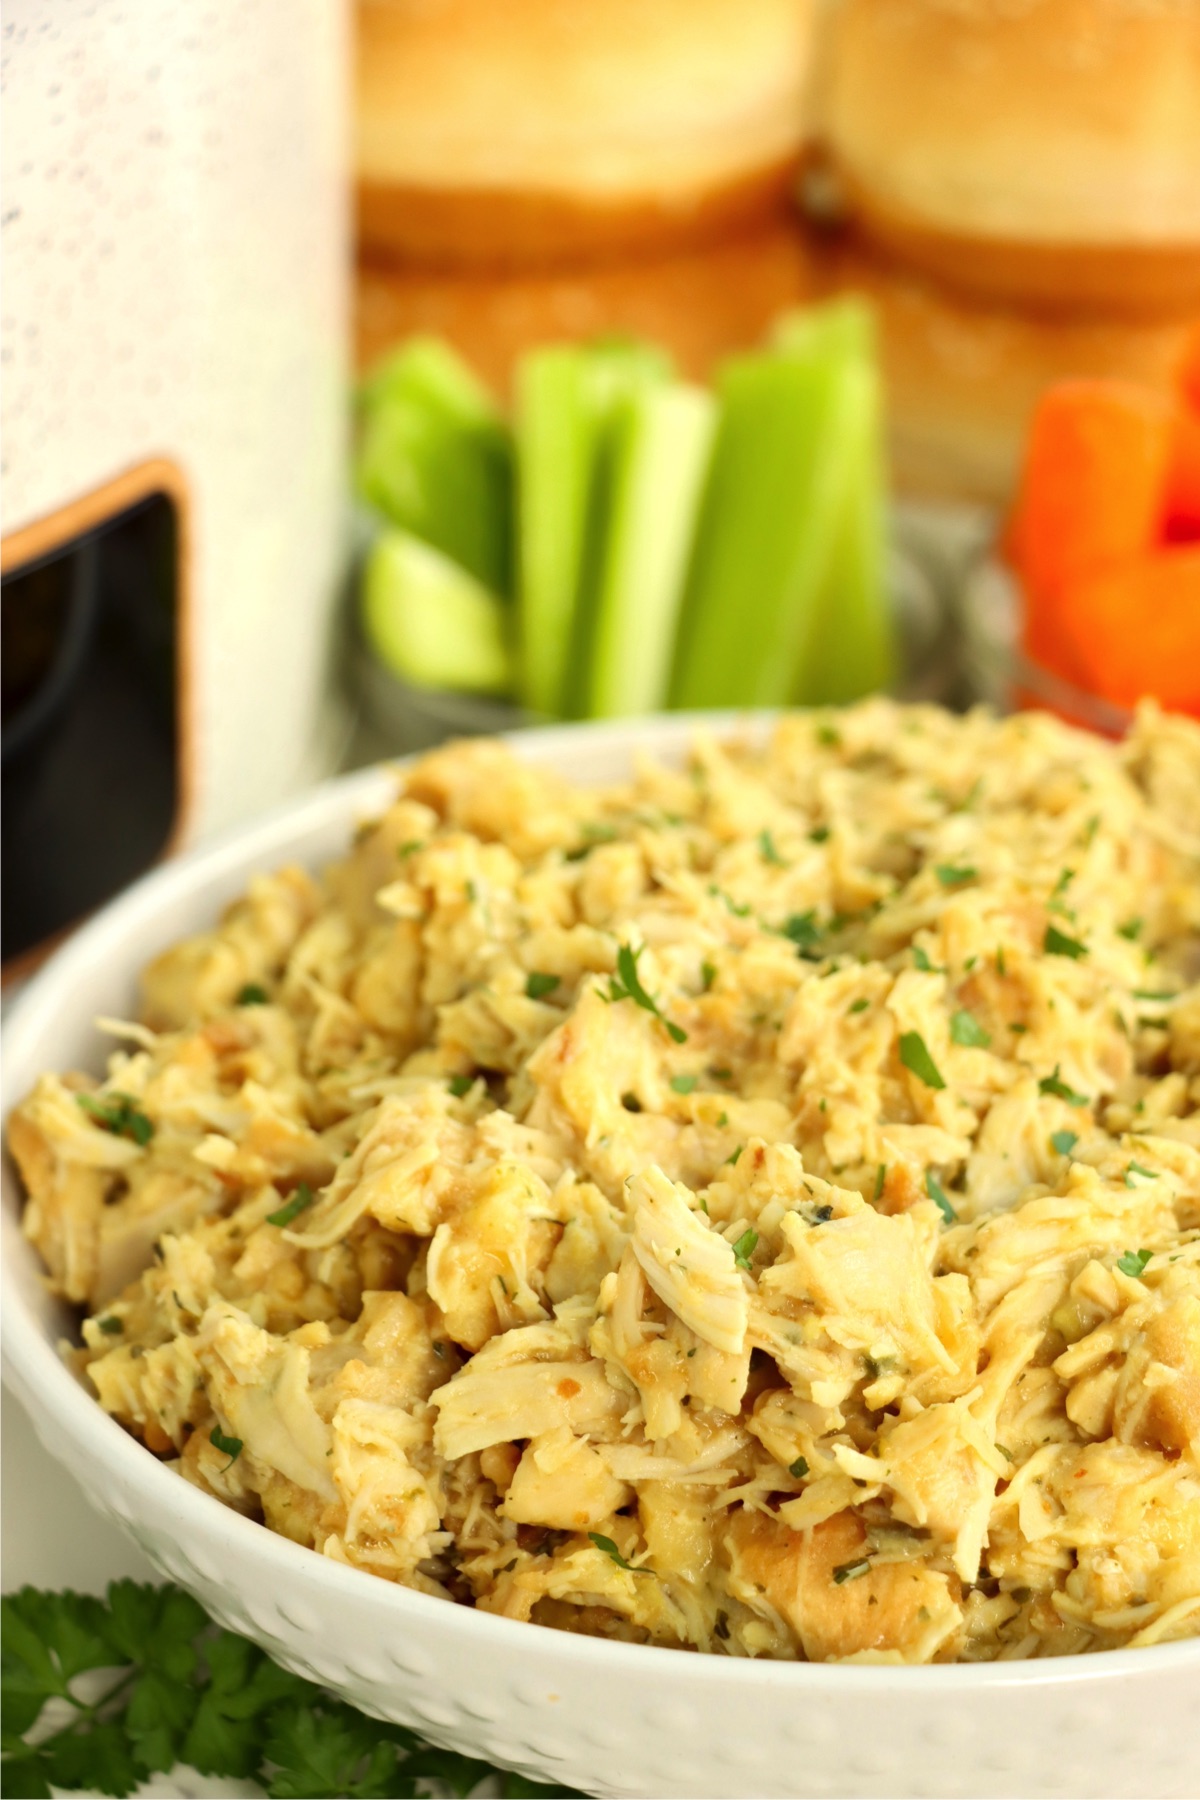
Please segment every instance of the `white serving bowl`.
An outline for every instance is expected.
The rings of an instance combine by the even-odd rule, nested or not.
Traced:
[[[190,1590],[221,1623],[254,1639],[280,1661],[376,1715],[413,1727],[432,1740],[592,1794],[712,1796],[1188,1796],[1200,1791],[1200,1642],[1035,1662],[909,1668],[753,1662],[589,1639],[456,1607],[327,1560],[228,1510],[164,1468],[109,1418],[63,1365],[55,1346],[74,1322],[43,1288],[35,1255],[19,1234],[17,1182],[5,1169],[3,1320],[4,1368],[48,1449],[82,1484],[95,1506],[129,1532],[164,1575]],[[344,850],[354,825],[386,803],[394,777],[383,767],[345,778],[148,876],[76,934],[24,991],[9,1020],[2,1091],[5,1115],[44,1069],[101,1069],[109,1044],[91,1021],[134,1009],[137,971],[158,950],[210,922],[254,872],[294,860],[316,866]],[[623,777],[636,749],[677,756],[696,722],[681,718],[542,730],[512,739],[520,754],[584,784]]]

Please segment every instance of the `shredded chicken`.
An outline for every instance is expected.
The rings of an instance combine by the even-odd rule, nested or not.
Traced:
[[[876,700],[840,714],[786,717],[766,748],[699,737],[683,770],[647,765],[621,788],[578,790],[487,742],[449,746],[402,773],[397,800],[329,871],[262,874],[214,928],[156,958],[106,1077],[47,1073],[9,1121],[8,1141],[29,1192],[24,1224],[58,1292],[87,1310],[74,1362],[107,1411],[192,1484],[320,1553],[459,1603],[583,1632],[743,1656],[914,1662],[1020,1658],[1164,1641],[1200,1631],[1200,729],[1148,709],[1121,747],[1039,716],[962,718]]]

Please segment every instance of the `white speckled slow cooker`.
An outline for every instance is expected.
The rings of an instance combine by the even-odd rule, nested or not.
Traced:
[[[917,1668],[749,1662],[587,1639],[455,1607],[319,1557],[226,1509],[166,1470],[101,1411],[63,1366],[54,1345],[71,1323],[42,1289],[35,1257],[19,1235],[17,1186],[5,1175],[3,1348],[5,1369],[49,1450],[83,1482],[96,1506],[133,1536],[163,1573],[192,1591],[221,1622],[256,1639],[282,1662],[344,1695],[368,1712],[415,1727],[431,1739],[595,1794],[717,1796],[1191,1796],[1200,1791],[1200,1642],[1035,1662]],[[149,876],[74,937],[25,991],[8,1025],[3,1091],[5,1112],[45,1068],[100,1067],[105,1045],[90,1021],[132,1008],[135,973],[153,952],[210,921],[252,873],[292,858],[315,865],[343,849],[355,822],[381,806],[392,786],[382,768],[349,777]],[[690,726],[677,718],[646,723],[557,728],[513,739],[522,754],[582,782],[621,777],[635,747],[677,752]]]

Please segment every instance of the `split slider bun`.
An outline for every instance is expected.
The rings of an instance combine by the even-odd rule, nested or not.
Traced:
[[[818,0],[360,0],[356,112],[360,239],[366,251],[462,266],[563,260],[650,245],[657,250],[696,239],[779,206],[789,190],[807,131],[807,89]]]
[[[871,235],[901,258],[942,278],[998,298],[1078,309],[1089,304],[1126,311],[1170,311],[1200,305],[1200,5],[1196,0],[842,0],[830,15],[830,38],[823,57],[825,131],[850,209]]]

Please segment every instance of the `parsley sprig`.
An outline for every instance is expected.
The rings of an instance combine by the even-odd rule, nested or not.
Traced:
[[[610,977],[606,998],[613,1002],[629,999],[658,1019],[663,1024],[673,1042],[682,1043],[687,1040],[687,1032],[664,1016],[658,1003],[643,986],[638,971],[638,963],[643,947],[634,948],[627,944],[622,944],[617,953],[617,975]]]
[[[115,1135],[125,1137],[144,1148],[154,1135],[154,1125],[148,1116],[138,1108],[135,1100],[126,1093],[113,1092],[103,1099],[90,1093],[77,1093],[75,1097],[77,1104],[93,1122]]]
[[[3,1794],[46,1800],[53,1789],[90,1789],[119,1797],[182,1761],[208,1776],[258,1783],[276,1800],[416,1796],[427,1781],[439,1781],[463,1797],[497,1771],[462,1754],[430,1748],[408,1730],[367,1718],[317,1686],[278,1667],[257,1645],[212,1625],[199,1605],[181,1590],[122,1581],[110,1585],[106,1601],[70,1592],[50,1593],[26,1587],[3,1599]],[[505,1773],[500,1786],[505,1799],[565,1792]],[[71,1711],[66,1725],[34,1742],[45,1705],[55,1699]]]

